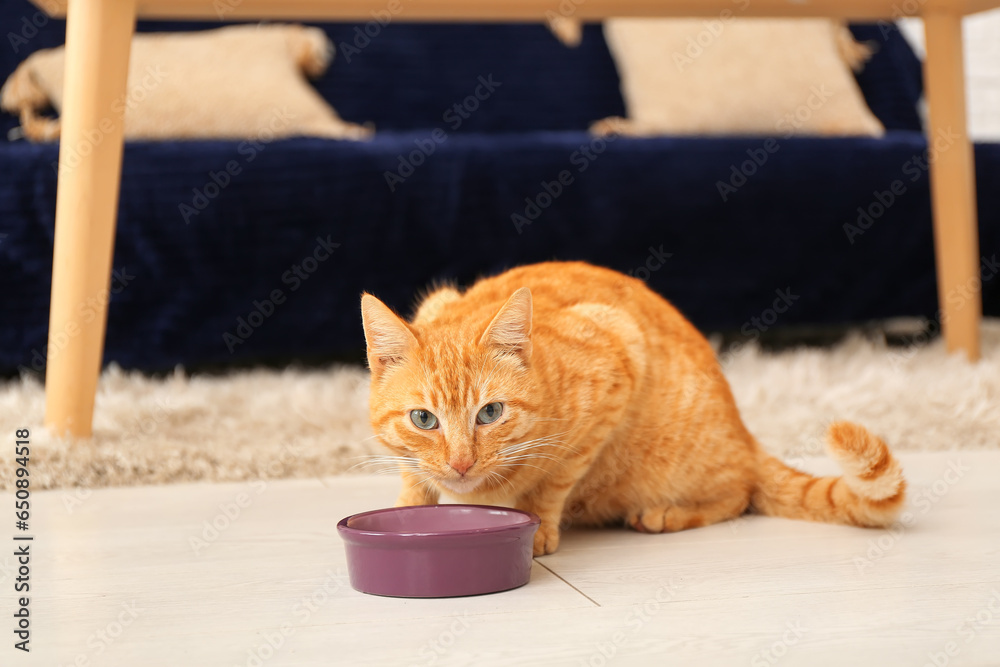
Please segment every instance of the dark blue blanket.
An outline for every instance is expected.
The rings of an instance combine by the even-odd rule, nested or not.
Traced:
[[[881,51],[859,79],[871,106],[891,131],[884,139],[682,138],[594,140],[584,130],[591,121],[623,111],[615,71],[598,27],[590,26],[580,50],[565,49],[540,26],[449,26],[389,24],[363,47],[353,26],[328,26],[341,53],[318,87],[346,119],[375,122],[380,133],[366,144],[305,138],[258,144],[228,141],[131,143],[126,146],[105,361],[143,369],[356,355],[364,348],[357,303],[363,289],[408,312],[416,291],[435,279],[469,280],[521,263],[555,259],[583,259],[635,274],[672,300],[702,329],[741,329],[748,338],[781,324],[856,322],[897,315],[934,315],[937,308],[924,140],[918,129],[919,64],[898,34],[861,26],[855,32],[878,42]],[[44,367],[50,281],[57,147],[0,142],[0,371]],[[982,251],[989,258],[1000,250],[1000,196],[992,184],[1000,162],[1000,146],[977,146]],[[0,76],[5,76],[28,51],[62,42],[61,23],[49,21],[17,51],[0,48]],[[0,10],[2,34],[14,31],[35,13],[27,3],[8,2]],[[1000,315],[1000,292],[995,279],[986,281],[988,311]],[[69,332],[54,332],[56,355]],[[778,299],[785,312],[775,319],[768,312]],[[92,317],[93,304],[80,304],[80,318]]]

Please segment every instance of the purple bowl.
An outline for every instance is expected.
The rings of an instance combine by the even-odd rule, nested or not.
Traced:
[[[453,597],[499,592],[524,585],[530,578],[534,535],[541,521],[536,515],[523,511],[498,507],[474,505],[428,505],[376,510],[349,516],[339,522],[338,530],[345,543],[351,584],[357,591],[379,595],[401,597]]]

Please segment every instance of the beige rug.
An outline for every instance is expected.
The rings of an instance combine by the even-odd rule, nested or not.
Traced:
[[[88,487],[329,475],[347,471],[366,454],[378,451],[367,421],[367,371],[354,366],[321,370],[253,371],[221,376],[188,376],[179,371],[167,379],[153,379],[111,367],[101,378],[92,441],[72,443],[53,439],[43,429],[44,393],[38,382],[27,379],[0,384],[0,429],[9,444],[0,458],[0,488],[12,488],[14,430],[30,428],[32,449],[30,465],[33,488]],[[871,427],[899,451],[1000,447],[1000,320],[991,320],[983,326],[983,359],[976,364],[945,354],[941,340],[923,347],[893,348],[855,336],[831,349],[804,349],[769,355],[752,346],[723,353],[723,364],[749,428],[765,446],[790,458],[821,453],[824,426],[833,419],[851,419]]]

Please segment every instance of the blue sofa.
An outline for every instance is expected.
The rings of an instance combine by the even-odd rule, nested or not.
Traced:
[[[919,63],[898,32],[854,25],[857,37],[875,41],[879,51],[858,79],[872,109],[889,130],[884,138],[719,137],[598,140],[586,134],[589,122],[624,112],[617,75],[599,26],[587,26],[580,48],[566,49],[541,25],[324,25],[338,47],[338,57],[316,86],[345,119],[376,124],[375,139],[361,143],[304,138],[270,142],[203,141],[126,144],[105,361],[143,370],[358,357],[364,349],[358,307],[360,292],[371,291],[405,313],[419,289],[435,280],[467,282],[517,264],[552,259],[583,259],[644,277],[704,330],[733,330],[752,337],[772,325],[759,317],[782,297],[789,304],[776,323],[789,325],[850,323],[901,315],[935,316],[937,309],[925,142],[916,109],[921,90]],[[0,140],[0,374],[43,369],[45,364],[58,146]],[[47,19],[25,0],[0,4],[0,77],[4,78],[32,51],[64,42],[64,23]],[[989,259],[1000,247],[1000,145],[976,146],[981,252]],[[985,312],[1000,315],[1000,281],[985,282]],[[216,25],[140,23],[139,30],[206,29]],[[0,114],[0,138],[17,120]],[[94,305],[80,304],[82,318]]]

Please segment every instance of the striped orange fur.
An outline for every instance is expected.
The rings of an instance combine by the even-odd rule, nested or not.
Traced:
[[[463,293],[449,286],[431,292],[408,323],[371,295],[362,296],[362,313],[372,377],[370,412],[374,432],[393,453],[404,482],[398,505],[437,503],[442,491],[464,502],[509,505],[535,512],[543,519],[533,547],[537,556],[557,550],[561,526],[624,523],[644,532],[675,531],[719,522],[752,510],[775,516],[875,527],[890,524],[903,505],[905,486],[900,467],[883,441],[859,426],[844,422],[832,424],[827,435],[830,452],[844,469],[841,477],[816,478],[789,467],[765,452],[745,428],[709,342],[672,306],[637,279],[587,264],[554,262],[521,267],[480,281]]]

